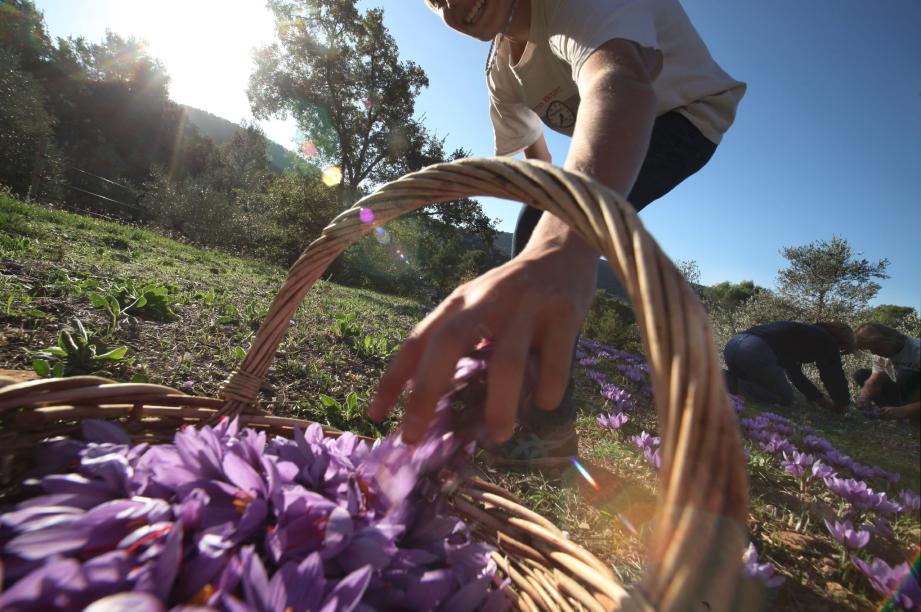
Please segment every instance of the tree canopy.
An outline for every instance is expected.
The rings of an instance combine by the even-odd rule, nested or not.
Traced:
[[[864,258],[857,258],[848,240],[836,235],[830,241],[818,240],[803,246],[784,247],[780,252],[789,262],[789,266],[778,273],[777,283],[780,294],[801,309],[806,317],[819,320],[844,316],[866,308],[870,300],[875,297],[881,286],[873,279],[888,279],[886,272],[889,263],[887,259],[872,262]]]

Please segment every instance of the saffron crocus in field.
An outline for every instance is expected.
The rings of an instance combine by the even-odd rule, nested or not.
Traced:
[[[808,469],[814,464],[814,458],[810,455],[796,451],[792,451],[791,453],[783,452],[783,457],[782,466],[785,471],[797,478],[802,478],[804,474],[808,474]]]
[[[613,403],[615,407],[621,411],[632,408],[632,399],[630,393],[624,389],[614,384],[605,384],[601,386],[600,393],[603,398]]]
[[[651,446],[645,446],[643,450],[644,457],[648,463],[650,463],[654,468],[658,470],[661,465],[661,459],[660,448],[655,447]]]
[[[752,577],[760,581],[766,586],[771,588],[779,586],[785,581],[785,577],[776,574],[773,566],[769,563],[759,563],[758,552],[751,541],[743,556],[743,563],[747,574]]]
[[[588,370],[586,373],[586,377],[594,382],[600,386],[607,384],[607,380],[606,376],[602,372],[595,370]]]
[[[836,476],[835,470],[820,460],[816,460],[811,467],[812,474],[814,478],[822,480]]]
[[[852,549],[860,549],[867,545],[871,535],[868,530],[855,530],[850,520],[846,520],[842,523],[838,521],[831,522],[824,520],[826,527],[833,538],[846,547]]]
[[[791,453],[796,451],[796,447],[786,438],[776,434],[772,434],[766,442],[759,443],[759,447],[768,453],[776,455],[785,452]]]
[[[634,364],[621,364],[617,366],[618,371],[628,379],[634,382],[641,382],[645,380],[647,376],[647,370],[643,366]]]
[[[904,512],[912,511],[917,513],[921,508],[921,496],[912,492],[912,491],[903,489],[899,493],[899,498]]]
[[[606,415],[601,415],[597,417],[597,421],[600,427],[615,431],[620,429],[628,420],[627,414],[623,412],[618,412],[618,413]]]
[[[914,606],[921,606],[921,587],[907,562],[891,567],[882,559],[874,558],[869,564],[856,557],[852,559],[854,564],[869,580],[874,589],[886,597],[892,597],[893,601],[908,611],[916,608]]]
[[[852,464],[853,460],[848,456],[841,453],[833,448],[824,453],[824,458],[826,462],[834,466],[844,468],[849,468]]]
[[[803,439],[803,445],[806,449],[816,451],[826,452],[834,450],[834,448],[830,442],[824,438],[813,435],[806,435]]]
[[[648,447],[656,447],[660,444],[661,440],[659,437],[653,436],[644,430],[638,435],[631,436],[631,442],[640,449],[644,449]]]
[[[730,394],[729,393],[730,405],[736,413],[740,413],[744,411],[745,406],[745,402],[744,398],[738,395]]]
[[[598,363],[598,359],[594,357],[587,356],[579,359],[578,362],[580,366],[587,367],[595,367]]]

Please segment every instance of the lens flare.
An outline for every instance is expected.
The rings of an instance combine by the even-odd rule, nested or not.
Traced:
[[[579,472],[589,483],[594,489],[599,490],[599,486],[586,469],[575,457],[571,460],[573,464]]]
[[[340,184],[342,180],[342,172],[340,168],[335,166],[331,166],[324,169],[322,175],[322,181],[326,186],[332,187]]]
[[[375,216],[373,210],[367,208],[361,207],[359,213],[359,218],[361,222],[366,224],[374,222]]]
[[[382,227],[377,227],[376,230],[375,236],[378,242],[382,245],[388,245],[391,241],[391,237],[389,233]]]
[[[305,141],[302,145],[301,150],[302,154],[307,157],[314,157],[318,154],[318,150],[316,146],[313,142],[309,141]]]

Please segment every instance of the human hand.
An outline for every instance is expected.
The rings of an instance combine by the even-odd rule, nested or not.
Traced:
[[[553,409],[561,400],[568,382],[573,343],[593,299],[598,255],[580,242],[578,244],[543,242],[532,248],[530,244],[518,257],[459,287],[414,329],[404,342],[381,381],[368,411],[369,418],[380,420],[386,416],[405,387],[409,392],[403,424],[403,440],[410,444],[422,439],[429,425],[437,402],[447,389],[458,359],[467,354],[481,337],[489,337],[496,342],[488,369],[485,414],[487,434],[498,443],[508,439],[514,430],[524,374],[529,352],[537,355],[538,373],[533,400],[540,409]]]

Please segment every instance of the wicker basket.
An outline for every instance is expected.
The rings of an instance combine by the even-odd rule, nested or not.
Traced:
[[[306,421],[263,415],[255,398],[291,318],[309,289],[338,254],[374,228],[420,206],[472,196],[492,196],[525,202],[560,217],[605,256],[632,299],[647,355],[662,439],[659,499],[642,582],[629,590],[622,587],[606,564],[573,542],[547,520],[522,506],[507,491],[475,479],[454,491],[451,504],[458,514],[473,524],[478,535],[498,548],[494,558],[511,581],[518,608],[528,610],[561,610],[654,609],[668,610],[748,608],[755,603],[742,575],[741,556],[746,542],[747,486],[741,439],[724,387],[707,318],[694,293],[641,224],[635,212],[620,196],[585,176],[540,163],[498,159],[469,159],[430,167],[387,184],[333,220],[295,263],[240,367],[224,384],[220,399],[189,396],[168,387],[149,384],[118,384],[96,376],[17,383],[0,389],[0,415],[10,424],[0,432],[0,471],[9,473],[41,438],[79,435],[80,419],[117,419],[137,441],[166,442],[180,426],[208,422],[223,416],[239,416],[242,424],[289,436],[293,427],[306,426]],[[375,225],[360,222],[359,207],[373,209]]]

